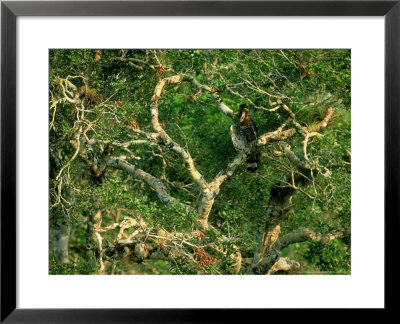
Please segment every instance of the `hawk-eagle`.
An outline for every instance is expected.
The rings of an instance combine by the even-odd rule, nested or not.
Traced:
[[[233,144],[233,145],[237,151],[242,151],[258,138],[259,134],[255,122],[251,118],[249,114],[249,108],[244,104],[240,105],[238,118],[237,122],[230,127],[230,132]],[[246,158],[247,166],[247,170],[251,172],[255,172],[258,168],[258,164],[260,160],[260,152],[255,152],[253,153],[249,153]]]

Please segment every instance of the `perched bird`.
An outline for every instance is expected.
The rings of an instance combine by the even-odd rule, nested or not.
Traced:
[[[238,118],[237,123],[233,124],[230,128],[230,132],[232,140],[234,146],[237,151],[242,151],[258,138],[259,134],[255,122],[251,118],[249,114],[249,109],[246,104],[241,104],[240,106]],[[258,168],[258,164],[260,160],[260,153],[258,152],[248,153],[246,160],[247,164],[247,170],[251,172],[255,172]]]

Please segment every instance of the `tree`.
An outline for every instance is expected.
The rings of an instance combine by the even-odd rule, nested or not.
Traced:
[[[259,274],[319,272],[350,273],[350,52],[346,50],[50,50],[50,213],[52,273],[134,273],[147,270],[150,264],[154,273],[242,273]],[[241,103],[247,104],[260,132],[258,140],[244,150],[236,153],[230,137],[229,126],[236,122],[238,108]],[[253,174],[246,171],[246,154],[257,151],[262,152],[259,170]]]

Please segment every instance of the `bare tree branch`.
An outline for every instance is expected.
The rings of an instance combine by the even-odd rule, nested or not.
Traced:
[[[161,202],[168,205],[176,205],[176,204],[184,206],[187,211],[192,212],[195,210],[192,207],[182,203],[178,200],[170,196],[168,190],[162,182],[157,178],[127,162],[119,158],[112,157],[108,159],[107,165],[124,171],[128,173],[138,179],[144,182],[152,188],[157,194]]]

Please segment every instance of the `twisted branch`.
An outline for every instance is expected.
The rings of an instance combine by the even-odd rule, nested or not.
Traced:
[[[134,177],[144,182],[152,188],[157,194],[161,202],[167,205],[183,205],[188,212],[194,212],[194,209],[190,206],[182,203],[178,200],[170,196],[169,192],[165,185],[163,184],[161,180],[142,170],[122,159],[114,157],[110,157],[107,163],[108,166],[122,170],[128,173]]]

